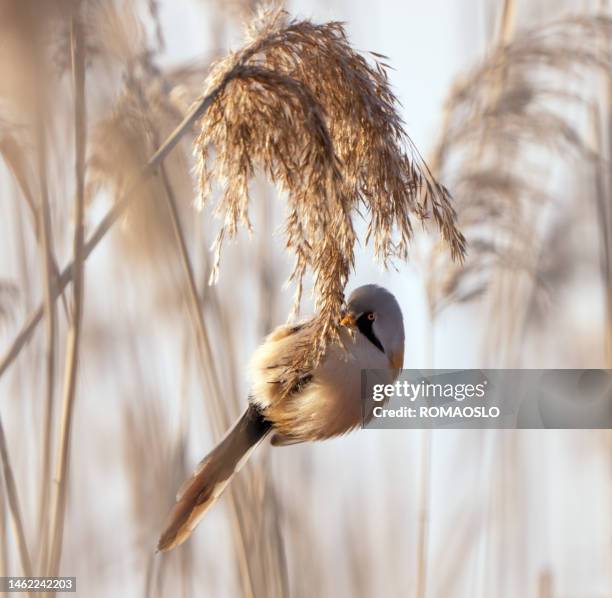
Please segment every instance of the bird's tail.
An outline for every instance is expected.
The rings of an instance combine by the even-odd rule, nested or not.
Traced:
[[[253,406],[249,406],[223,439],[200,463],[190,479],[186,481],[177,494],[177,501],[167,519],[165,529],[158,542],[158,550],[167,551],[179,545],[185,541],[210,507],[214,504],[233,476],[247,459],[253,450],[270,430],[270,425]]]

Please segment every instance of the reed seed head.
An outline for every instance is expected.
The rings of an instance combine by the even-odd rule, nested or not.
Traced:
[[[321,333],[310,361],[319,357],[330,339],[335,338],[344,289],[354,262],[355,233],[352,216],[362,207],[369,216],[367,240],[372,238],[375,254],[386,266],[393,258],[407,259],[413,219],[434,219],[454,259],[461,259],[465,250],[464,238],[455,223],[455,214],[448,191],[435,180],[405,132],[389,82],[384,57],[372,53],[370,62],[351,48],[342,24],[334,22],[318,25],[308,21],[290,21],[282,9],[262,11],[247,30],[247,45],[218,63],[211,72],[206,93],[219,92],[200,123],[200,132],[196,141],[202,203],[209,197],[213,181],[224,189],[215,211],[224,220],[214,245],[215,259],[212,280],[217,278],[223,239],[234,236],[240,224],[249,229],[249,181],[260,168],[287,196],[286,248],[295,255],[295,266],[290,280],[296,283],[296,310],[300,302],[303,278],[307,272],[313,273],[315,301]]]

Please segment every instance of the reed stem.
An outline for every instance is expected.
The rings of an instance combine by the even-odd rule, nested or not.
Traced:
[[[74,265],[73,286],[73,314],[72,323],[68,336],[66,355],[66,370],[56,466],[55,491],[51,508],[50,549],[47,571],[54,577],[58,574],[62,553],[67,491],[69,474],[71,434],[77,381],[79,350],[82,324],[84,273],[84,233],[86,121],[85,70],[85,43],[82,25],[78,15],[73,17],[71,27],[71,50],[74,91],[75,159],[75,179],[76,183],[75,206],[75,226],[73,242]]]
[[[33,572],[32,563],[27,546],[16,485],[8,453],[5,435],[1,417],[0,418],[0,460],[1,458],[5,484],[6,496],[11,516],[15,539],[21,563],[22,571],[24,576],[32,576]]]

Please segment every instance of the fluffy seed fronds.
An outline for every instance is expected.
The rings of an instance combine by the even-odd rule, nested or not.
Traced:
[[[120,200],[140,174],[147,159],[164,139],[180,121],[180,115],[165,93],[160,92],[158,82],[154,80],[146,89],[141,86],[139,81],[134,81],[124,91],[109,117],[105,118],[95,128],[92,136],[89,162],[88,197],[92,198],[100,188],[110,189],[115,200]],[[134,196],[126,215],[121,239],[128,256],[141,259],[144,264],[153,265],[156,260],[175,254],[166,250],[174,241],[164,188],[157,176],[148,179],[131,192]],[[189,174],[188,157],[180,146],[166,161],[165,167],[173,187],[181,198],[192,197],[191,179]]]
[[[94,2],[87,6],[86,19],[85,23],[87,27],[89,49],[89,54],[95,59],[102,59],[110,64],[114,62],[127,67],[128,72],[141,57],[146,50],[146,37],[144,27],[138,16],[137,9],[134,3],[110,0],[103,2]]]
[[[430,307],[434,313],[455,301],[469,301],[486,290],[491,273],[501,269],[532,270],[535,266],[528,257],[537,254],[534,245],[541,238],[542,207],[549,204],[551,197],[547,187],[551,160],[566,161],[570,158],[589,161],[597,158],[568,115],[568,109],[583,110],[593,102],[584,80],[598,72],[608,77],[612,71],[612,58],[608,41],[612,33],[612,19],[604,14],[571,16],[518,34],[511,43],[498,47],[477,67],[454,86],[446,103],[446,126],[435,150],[431,166],[453,185],[460,226],[469,240],[470,254],[466,264],[460,267],[447,259],[443,251],[435,250],[428,265]]]
[[[32,216],[36,221],[36,209],[28,181],[30,173],[27,157],[31,144],[29,137],[29,131],[27,127],[20,123],[15,111],[11,109],[10,103],[0,101],[0,155],[11,172],[25,199],[28,204]]]
[[[248,183],[258,167],[287,195],[286,246],[297,257],[291,280],[297,284],[296,308],[300,302],[303,276],[309,271],[313,273],[315,301],[322,333],[311,359],[316,359],[336,332],[344,289],[353,265],[356,236],[351,216],[362,206],[369,215],[368,241],[371,237],[376,255],[385,265],[394,258],[406,259],[412,232],[412,217],[434,219],[454,259],[463,258],[465,242],[457,227],[448,191],[435,180],[405,133],[381,56],[373,54],[371,63],[351,48],[341,23],[314,24],[308,21],[289,21],[282,10],[263,11],[247,31],[248,45],[213,67],[207,91],[221,87],[221,91],[203,118],[196,143],[202,202],[209,196],[213,179],[224,189],[215,212],[224,219],[215,244],[216,263],[212,278],[217,277],[222,240],[234,236],[240,223],[250,229]],[[214,159],[209,159],[210,147],[215,151]]]

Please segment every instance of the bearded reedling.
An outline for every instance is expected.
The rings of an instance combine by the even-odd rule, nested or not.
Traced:
[[[248,407],[222,440],[202,461],[192,476],[181,489],[158,544],[158,549],[164,551],[172,549],[185,541],[259,443],[270,434],[272,445],[277,446],[330,438],[354,430],[362,421],[362,370],[369,369],[382,372],[383,383],[391,383],[396,379],[403,365],[404,333],[402,313],[395,297],[384,288],[370,284],[358,288],[350,295],[346,310],[341,313],[340,342],[329,345],[321,361],[309,371],[300,371],[295,384],[288,392],[284,391],[283,379],[296,373],[289,371],[294,361],[294,355],[303,345],[315,342],[318,332],[315,317],[293,326],[280,326],[270,334],[255,352],[250,365],[252,381]]]

